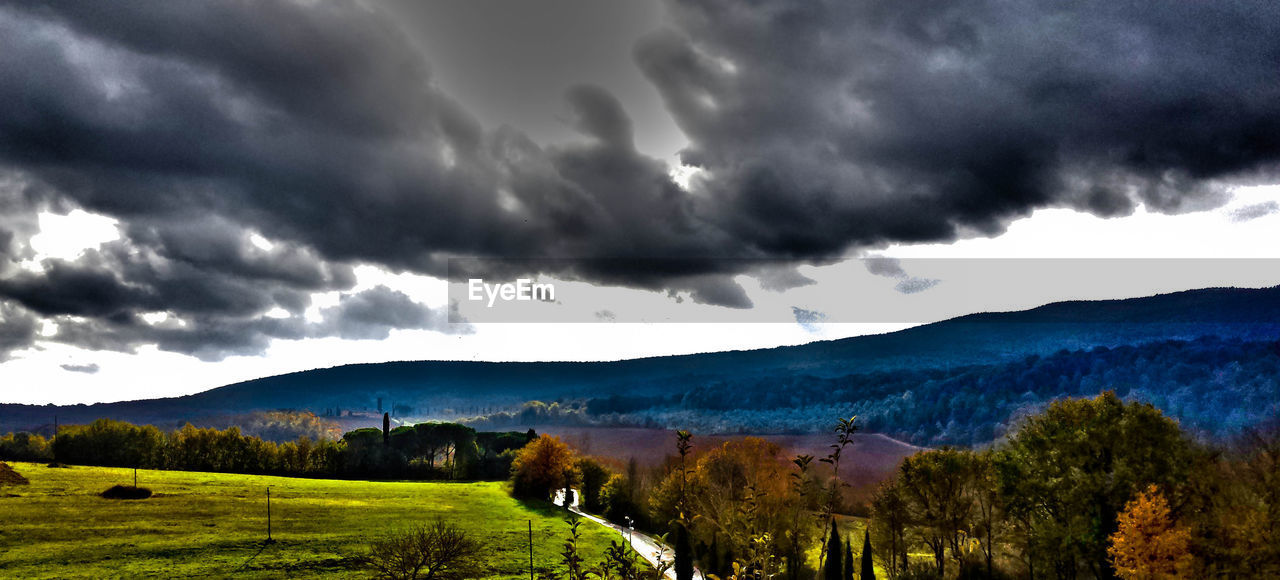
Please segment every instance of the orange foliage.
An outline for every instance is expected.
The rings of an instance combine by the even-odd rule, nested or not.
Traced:
[[[1172,520],[1168,503],[1154,484],[1127,504],[1125,509],[1118,517],[1119,529],[1112,537],[1108,552],[1118,576],[1127,580],[1171,580],[1189,578],[1193,560],[1189,550],[1191,537],[1190,531],[1186,527],[1178,525]]]
[[[575,452],[558,437],[544,434],[520,450],[512,464],[512,481],[514,494],[519,497],[542,499],[550,499],[554,491],[575,483],[578,477]]]
[[[793,466],[782,454],[780,445],[755,437],[746,437],[729,441],[698,454],[687,467],[688,505],[692,513],[684,515],[693,522],[691,530],[696,541],[708,544],[715,542],[737,554],[748,554],[752,539],[766,533],[778,540],[778,545],[771,547],[780,551],[801,532],[806,542],[811,532],[806,524],[804,531],[793,530],[797,515],[804,507],[792,484]],[[682,479],[677,465],[652,492],[650,499],[656,521],[660,523],[676,520]],[[810,518],[801,518],[807,525]]]

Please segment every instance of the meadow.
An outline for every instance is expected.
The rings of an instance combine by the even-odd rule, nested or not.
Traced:
[[[563,511],[547,503],[518,501],[509,497],[502,482],[457,483],[329,480],[196,472],[138,470],[138,484],[156,493],[150,500],[104,500],[97,495],[114,484],[132,485],[133,469],[94,467],[49,468],[42,464],[12,463],[13,468],[30,480],[30,485],[0,487],[0,577],[42,578],[185,577],[285,578],[289,577],[368,578],[372,574],[358,562],[372,538],[442,517],[471,533],[487,549],[488,578],[528,578],[528,521],[533,523],[535,569],[559,569],[559,552],[567,532]],[[580,547],[588,562],[597,562],[615,534],[584,522]],[[272,543],[266,543],[266,487],[271,486]]]

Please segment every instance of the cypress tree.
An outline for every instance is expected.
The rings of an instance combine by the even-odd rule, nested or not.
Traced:
[[[677,580],[693,580],[692,548],[690,542],[688,531],[683,524],[677,524],[677,528],[676,543],[674,549],[674,569],[676,574]]]
[[[389,413],[384,413],[383,422],[383,440],[384,446],[388,445],[389,441],[390,421],[389,417]]]
[[[688,514],[687,503],[687,478],[686,459],[692,447],[691,439],[692,435],[688,432],[682,430],[677,432],[677,446],[680,456],[681,482],[680,493],[678,501],[679,517],[677,524],[677,539],[675,549],[674,571],[678,580],[693,580],[692,549],[685,520]]]
[[[843,580],[855,580],[855,569],[856,563],[852,551],[852,540],[847,538],[845,542],[844,569]]]
[[[841,544],[836,523],[834,518],[832,518],[830,535],[828,541],[826,560],[824,567],[823,580],[842,580],[842,571],[843,573]]]
[[[861,580],[875,580],[871,541],[869,537],[869,530],[864,534],[864,545],[862,550],[861,563]]]
[[[709,548],[703,571],[704,573],[708,573],[720,575],[722,572],[720,558],[720,548],[718,544],[718,536],[713,532],[712,542]]]

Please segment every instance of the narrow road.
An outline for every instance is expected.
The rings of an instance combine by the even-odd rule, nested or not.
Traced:
[[[671,549],[654,538],[645,534],[611,522],[605,519],[586,513],[580,509],[578,501],[580,494],[575,490],[573,503],[567,508],[573,513],[619,533],[623,539],[629,540],[631,547],[655,568],[664,562],[672,563],[675,555]],[[564,505],[564,494],[561,490],[556,492],[553,502],[557,505]],[[695,568],[694,573],[695,580],[705,580],[705,575]],[[664,577],[675,580],[676,576],[674,569],[668,569]]]

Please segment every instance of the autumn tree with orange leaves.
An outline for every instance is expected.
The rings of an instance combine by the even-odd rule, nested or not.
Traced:
[[[577,457],[571,448],[557,437],[544,434],[521,449],[512,464],[512,493],[517,497],[547,500],[551,499],[555,491],[575,484],[579,476],[576,464]]]
[[[1152,485],[1127,504],[1124,510],[1118,517],[1118,531],[1112,535],[1108,553],[1118,576],[1127,580],[1173,580],[1189,578],[1193,560],[1190,550],[1191,532],[1186,528],[1173,521],[1168,503],[1156,486]]]
[[[702,570],[713,573],[726,573],[731,561],[738,561],[745,571],[756,574],[771,566],[779,565],[787,554],[799,553],[818,542],[816,526],[807,526],[795,531],[794,524],[819,505],[805,505],[791,475],[797,472],[779,445],[756,437],[745,437],[705,449],[695,457],[691,457],[688,472],[683,478],[678,468],[671,471],[651,492],[650,502],[655,518],[662,522],[676,520],[680,514],[680,490],[685,486],[685,508],[693,543],[699,546],[717,546],[718,554],[695,554],[707,562],[718,561],[725,562],[721,570]],[[819,490],[809,489],[807,498],[816,498]]]

